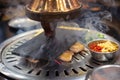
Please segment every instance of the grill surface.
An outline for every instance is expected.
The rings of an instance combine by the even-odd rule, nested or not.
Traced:
[[[53,63],[52,65],[50,64],[46,66],[45,67],[44,63],[42,64],[37,64],[25,62],[25,61],[26,60],[19,56],[17,56],[11,53],[14,49],[23,44],[27,41],[29,40],[39,33],[43,32],[43,30],[42,29],[38,30],[35,30],[24,33],[10,39],[1,44],[0,49],[1,54],[0,69],[1,73],[9,77],[15,79],[17,79],[22,80],[20,79],[29,80],[64,80],[84,80],[85,78],[85,76],[88,70],[90,70],[98,66],[106,64],[114,64],[118,62],[119,60],[119,58],[117,58],[114,60],[110,62],[107,62],[103,63],[97,62],[91,59],[91,55],[88,49],[86,47],[85,50],[78,54],[74,56],[71,62],[67,63],[63,62],[60,64],[54,63],[56,62],[50,62]],[[63,29],[70,30],[76,30],[81,33],[79,34],[82,36],[80,41],[86,45],[87,42],[93,39],[98,39],[102,37],[98,36],[100,35],[104,36],[102,38],[109,39],[116,41],[116,40],[109,36],[101,33],[100,32],[92,31],[86,29],[76,28],[72,28],[68,27],[70,28],[65,28]]]

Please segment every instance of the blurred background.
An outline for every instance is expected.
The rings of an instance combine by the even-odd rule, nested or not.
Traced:
[[[77,19],[71,20],[78,24],[81,28],[85,28],[99,31],[107,34],[114,37],[115,38],[120,41],[120,0],[81,0],[81,1],[83,4],[82,11],[81,9],[81,14]],[[29,3],[31,1],[29,0],[0,0],[0,43],[7,39],[11,37],[27,31],[40,28],[41,27],[40,22],[34,21],[27,18],[25,14],[25,5]]]

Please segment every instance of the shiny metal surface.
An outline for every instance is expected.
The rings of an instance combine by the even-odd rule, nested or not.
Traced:
[[[31,2],[27,7],[27,9],[33,12],[38,13],[48,13],[51,12],[49,13],[53,12],[51,13],[64,12],[68,12],[73,10],[78,9],[81,7],[81,2],[78,0],[32,0]]]
[[[15,18],[11,19],[8,23],[9,29],[12,33],[18,34],[24,32],[37,29],[41,28],[41,23],[37,21],[32,20],[26,17],[18,17],[20,18]]]
[[[23,58],[19,56],[17,56],[11,53],[12,49],[13,50],[35,36],[39,34],[37,33],[41,33],[44,31],[42,29],[38,30],[35,30],[24,33],[14,37],[8,40],[1,44],[0,49],[0,56],[1,54],[0,63],[0,72],[5,75],[11,78],[19,80],[40,80],[38,79],[47,80],[60,80],[58,79],[65,80],[84,80],[85,78],[86,73],[90,70],[101,65],[108,64],[115,64],[118,60],[114,62],[114,61],[109,62],[105,63],[101,63],[91,60],[91,55],[88,49],[86,48],[84,49],[86,50],[81,53],[82,54],[78,54],[74,56],[72,61],[69,63],[62,62],[62,64],[57,64],[53,62],[53,65],[48,65],[44,67],[45,66],[40,66],[36,68],[36,65],[34,64],[23,65],[24,63]],[[92,39],[101,38],[97,35],[99,34],[104,35],[104,38],[109,39],[116,40],[109,36],[105,34],[95,31],[93,31],[86,29],[71,27],[62,27],[58,29],[60,29],[73,31],[81,38],[79,38],[82,43],[86,46],[86,43],[90,41],[91,41],[91,35],[94,34],[92,37]]]
[[[29,28],[33,27],[34,29],[35,25],[38,29],[39,28],[41,27],[37,25],[40,25],[40,22],[35,21],[30,19],[26,17],[18,17],[20,18],[15,18],[10,20],[8,24],[10,27],[22,29],[20,28]]]
[[[91,71],[88,72],[85,80],[119,80],[120,78],[119,74],[120,76],[120,65],[103,65],[105,66],[101,66],[96,68]]]

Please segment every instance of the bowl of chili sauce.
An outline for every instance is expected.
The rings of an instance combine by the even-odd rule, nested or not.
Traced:
[[[119,44],[117,42],[109,40],[103,39],[97,40],[99,39],[91,41],[90,41],[87,46],[88,46],[88,48],[90,51],[93,59],[97,60],[98,61],[109,61],[114,59],[117,55],[119,48]]]

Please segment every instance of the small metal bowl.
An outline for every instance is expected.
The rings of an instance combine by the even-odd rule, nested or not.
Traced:
[[[88,46],[88,48],[90,51],[93,59],[97,61],[109,61],[115,59],[117,55],[117,53],[119,49],[119,44],[113,41],[104,39],[100,39],[102,40],[96,40],[89,42],[87,46]],[[94,51],[96,50],[90,48],[91,44],[92,45],[108,42],[106,41],[110,41],[110,43],[114,45],[115,47],[116,45],[116,49],[112,51],[104,52],[100,51],[102,52],[98,51]],[[110,49],[112,46],[109,46],[110,45],[106,43],[108,45]],[[94,45],[93,47],[95,47]]]
[[[120,73],[120,65],[116,64],[114,65],[106,65],[100,66],[94,69],[87,72],[85,80],[120,80],[120,75],[119,77]]]

